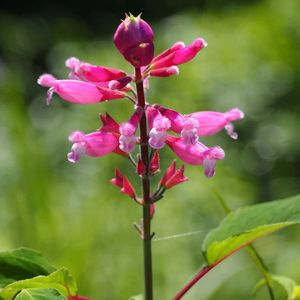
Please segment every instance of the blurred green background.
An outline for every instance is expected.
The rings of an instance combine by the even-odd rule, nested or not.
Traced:
[[[98,159],[85,158],[76,166],[65,160],[70,147],[67,137],[70,132],[77,129],[89,132],[99,127],[98,112],[108,112],[120,122],[128,119],[132,106],[123,100],[88,106],[78,106],[63,102],[55,95],[50,107],[45,106],[46,90],[36,85],[38,75],[48,72],[62,79],[68,75],[63,63],[70,55],[91,63],[133,71],[113,46],[112,36],[124,12],[143,13],[143,17],[154,27],[156,54],[180,39],[188,44],[196,37],[204,37],[210,45],[191,62],[180,67],[181,75],[163,79],[152,78],[148,101],[162,104],[185,113],[202,110],[224,111],[233,107],[240,107],[246,114],[244,121],[235,123],[240,138],[234,142],[223,131],[219,136],[203,139],[208,146],[221,145],[226,152],[226,159],[218,163],[216,176],[210,180],[204,178],[202,168],[188,166],[185,171],[190,180],[168,192],[165,198],[158,204],[153,226],[157,238],[197,231],[195,235],[159,240],[153,242],[155,290],[157,300],[170,300],[178,290],[202,266],[201,243],[207,231],[216,226],[225,215],[215,195],[220,194],[232,208],[289,196],[300,192],[300,145],[299,140],[300,118],[299,90],[300,54],[300,0],[233,1],[218,0],[204,1],[115,1],[56,2],[1,0],[0,8],[0,251],[22,246],[28,246],[40,250],[57,266],[67,266],[76,277],[81,293],[97,300],[124,300],[143,291],[141,242],[131,223],[140,219],[141,210],[109,183],[116,165],[138,185],[129,163],[118,156],[112,155]],[[215,269],[184,298],[189,300],[214,299],[250,299],[253,286],[260,278],[260,273],[245,252],[235,255]],[[293,276],[300,283],[300,248],[299,227],[294,227],[256,242],[256,247],[274,274]],[[175,157],[168,148],[161,151],[162,169]],[[267,299],[267,292],[263,289],[252,299]],[[278,287],[278,299],[285,299],[283,291]]]

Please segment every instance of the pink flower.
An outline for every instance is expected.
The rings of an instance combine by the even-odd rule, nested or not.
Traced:
[[[80,131],[76,131],[71,133],[69,137],[69,141],[73,143],[71,150],[68,154],[68,160],[73,163],[78,162],[82,156],[87,155],[93,157],[100,157],[110,153],[114,151],[118,146],[118,137],[112,133],[99,131],[88,134],[86,134]]]
[[[170,49],[168,49],[153,59],[150,64],[150,68],[153,70],[179,65],[187,62],[193,59],[197,54],[200,50],[207,46],[207,44],[205,40],[201,38],[197,38],[191,45],[186,46],[182,43],[178,42],[173,45]]]
[[[205,170],[205,175],[208,177],[212,177],[215,173],[215,164],[216,160],[221,160],[225,158],[225,154],[222,148],[218,146],[210,148],[207,147],[203,144],[199,142],[193,145],[194,144],[186,145],[182,139],[177,137],[169,136],[166,142],[167,144],[175,153],[181,160],[191,165],[203,165]]]
[[[177,171],[176,168],[176,160],[173,160],[173,161],[166,171],[164,176],[162,178],[159,183],[159,186],[165,188],[165,189],[169,189],[176,185],[186,181],[189,179],[185,176],[184,175],[184,168],[183,164]]]
[[[195,145],[198,141],[199,136],[198,136],[197,132],[199,127],[199,123],[196,118],[190,117],[189,117],[184,120],[183,130],[182,128],[181,133],[181,138],[184,144],[189,145]]]
[[[129,62],[135,67],[140,67],[148,65],[152,59],[154,54],[154,46],[153,41],[154,35],[151,27],[145,21],[141,19],[140,15],[135,17],[131,14],[128,16],[127,14],[125,19],[118,27],[115,33],[114,38],[114,42],[117,48],[128,62]]]
[[[237,108],[233,108],[224,113],[218,112],[206,111],[200,112],[196,112],[189,115],[189,116],[194,118],[194,119],[198,120],[199,124],[198,131],[199,136],[207,136],[216,134],[224,128],[227,132],[230,137],[234,139],[238,138],[237,132],[234,132],[234,125],[230,122],[234,121],[239,120],[244,118],[244,113]]]
[[[96,85],[92,83],[76,80],[58,80],[50,74],[45,74],[39,77],[38,82],[41,86],[49,87],[47,95],[47,104],[50,104],[52,97],[54,92],[58,94],[61,98],[67,101],[79,104],[91,104],[108,100],[123,98],[127,95],[123,92],[111,90]]]
[[[190,119],[196,120],[199,125],[195,126],[197,135],[202,136],[208,136],[213,135],[219,132],[224,128],[232,139],[237,139],[238,136],[236,132],[234,132],[234,127],[231,121],[236,121],[241,119],[244,117],[244,113],[240,109],[236,108],[231,109],[224,113],[220,112],[209,111],[195,112],[188,115],[183,115],[174,110],[169,109],[158,105],[154,105],[153,107],[159,110],[161,114],[169,119],[171,123],[171,130],[182,135],[185,129],[186,123]]]
[[[154,120],[153,121],[152,127],[149,133],[149,142],[150,146],[154,149],[161,149],[165,144],[165,142],[167,138],[167,130],[170,128],[171,124],[169,119],[165,117],[163,117],[158,111],[158,113]]]
[[[137,129],[137,127],[143,111],[141,107],[138,107],[133,114],[128,122],[126,122],[120,125],[119,130],[120,134],[121,134],[119,139],[120,149],[125,152],[128,153],[132,152],[134,150],[137,140],[135,133]]]
[[[71,69],[71,73],[69,75],[70,79],[77,79],[85,81],[98,82],[104,82],[121,79],[127,75],[124,71],[117,69],[100,66],[96,66],[88,63],[79,61],[76,57],[72,57],[67,59],[65,63],[67,67]]]
[[[166,117],[170,120],[171,124],[170,130],[171,130],[177,133],[180,133],[185,123],[185,116],[174,110],[155,104],[152,109],[157,109],[162,115]]]
[[[150,69],[150,73],[149,71],[150,76],[157,77],[168,77],[174,75],[178,75],[179,73],[179,68],[176,66],[170,66],[172,67],[167,67],[151,70]]]

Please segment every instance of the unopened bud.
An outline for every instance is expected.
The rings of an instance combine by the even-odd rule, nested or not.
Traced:
[[[154,54],[153,33],[152,29],[149,24],[140,18],[140,15],[136,17],[130,14],[129,17],[127,14],[125,19],[118,27],[115,33],[114,38],[114,42],[117,48],[128,62],[129,62],[135,67],[140,67],[145,66],[149,64],[153,58]]]

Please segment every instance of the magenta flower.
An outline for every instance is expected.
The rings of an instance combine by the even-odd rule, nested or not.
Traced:
[[[186,46],[180,42],[175,43],[170,49],[168,49],[153,59],[150,64],[150,69],[157,69],[169,67],[179,65],[187,62],[193,59],[201,49],[202,49],[208,46],[205,40],[201,38],[197,38],[191,45]]]
[[[198,112],[193,113],[186,117],[191,117],[195,119],[199,122],[199,126],[197,132],[201,136],[206,136],[213,135],[220,132],[224,127],[230,137],[234,139],[238,138],[237,132],[234,132],[234,127],[232,121],[240,120],[244,118],[244,113],[237,108],[233,108],[224,113],[218,112],[212,112],[208,111]]]
[[[49,87],[47,95],[47,104],[51,103],[52,96],[54,92],[58,94],[64,100],[78,104],[91,104],[104,101],[123,98],[127,95],[123,92],[119,91],[101,87],[89,82],[86,82],[78,80],[58,80],[50,74],[45,74],[39,77],[38,82],[41,86]]]
[[[212,177],[215,173],[215,164],[216,160],[221,160],[225,158],[225,154],[222,148],[217,146],[210,148],[206,147],[203,143],[198,142],[195,144],[191,144],[189,145],[185,144],[181,138],[169,136],[166,142],[172,151],[183,161],[188,164],[193,165],[203,165],[205,170],[205,175],[208,177]]]
[[[76,79],[85,81],[98,82],[98,83],[102,82],[106,82],[120,79],[126,76],[126,73],[122,70],[100,66],[96,66],[88,63],[79,61],[76,57],[72,57],[67,59],[65,65],[72,70],[69,75],[69,79]]]
[[[168,118],[171,122],[171,130],[177,133],[182,133],[186,126],[187,122],[199,123],[195,126],[196,132],[199,136],[208,136],[213,135],[219,132],[225,128],[229,136],[234,139],[237,139],[237,133],[234,132],[234,127],[232,123],[234,121],[240,120],[244,118],[244,113],[240,109],[236,108],[231,109],[224,113],[220,112],[209,111],[195,112],[188,115],[183,115],[176,111],[158,105],[154,105],[155,108],[159,110],[162,115]]]
[[[73,143],[71,150],[68,154],[68,160],[73,163],[78,162],[82,156],[87,155],[93,157],[100,157],[115,151],[118,146],[118,137],[110,132],[105,132],[99,131],[88,134],[86,134],[80,131],[76,131],[71,133],[69,137],[69,141]]]

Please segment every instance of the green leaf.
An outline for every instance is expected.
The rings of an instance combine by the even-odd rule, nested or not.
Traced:
[[[292,300],[300,299],[300,286],[296,286],[293,291]]]
[[[0,274],[0,291],[2,287],[4,287],[9,284],[15,281],[13,280],[15,279],[8,278]]]
[[[296,282],[292,279],[288,277],[275,275],[271,275],[272,280],[282,286],[286,292],[288,297],[287,300],[292,300],[297,299],[293,296],[294,292],[294,291],[297,286]],[[253,294],[266,283],[264,279],[260,280],[253,290]]]
[[[61,295],[60,295],[58,291],[54,289],[46,289],[36,288],[33,288],[29,289],[24,289],[13,299],[16,300],[66,300],[67,298]]]
[[[144,298],[143,294],[138,294],[140,295],[133,296],[128,300],[144,300]]]
[[[55,289],[59,291],[59,293],[65,296],[72,295],[77,295],[77,287],[75,281],[68,270],[66,268],[62,268],[46,276],[38,276],[30,279],[20,280],[8,285],[0,291],[0,298],[5,300],[12,299],[19,291],[23,289],[34,288]]]
[[[217,228],[208,233],[202,245],[202,251],[208,265],[216,264],[235,252],[251,243],[257,239],[280,229],[300,222],[300,195],[291,198],[269,202],[239,209],[227,215]]]
[[[41,254],[41,253],[31,249],[25,248],[20,248],[15,250],[0,253],[0,275],[1,277],[0,282],[7,280],[11,281],[29,278],[40,275],[47,275],[56,270]]]

